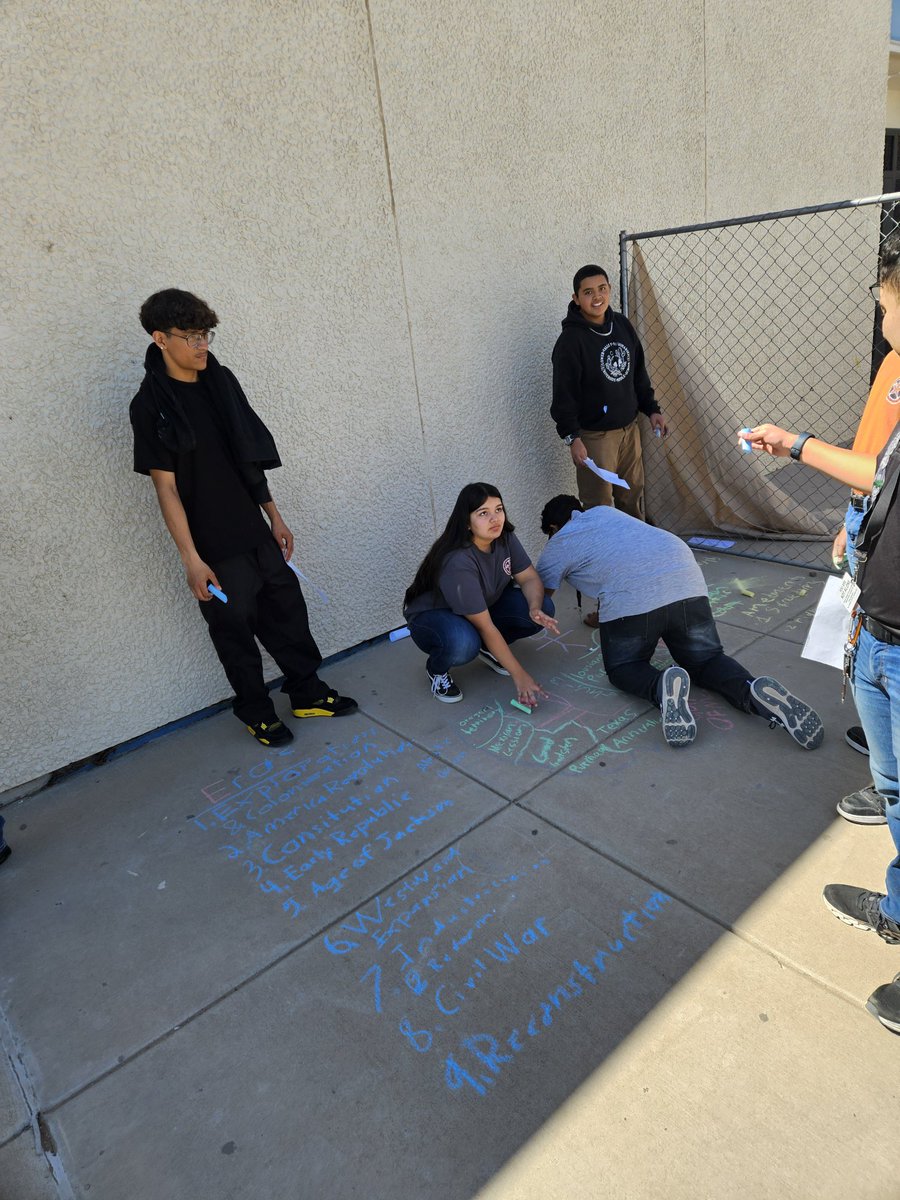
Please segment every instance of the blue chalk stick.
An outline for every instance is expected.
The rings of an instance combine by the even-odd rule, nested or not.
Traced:
[[[749,441],[741,437],[740,442],[740,447],[742,452],[747,454],[752,453],[752,448]],[[740,432],[743,434],[750,433],[752,428],[748,427],[743,427]]]
[[[410,636],[410,631],[407,626],[394,630],[389,633],[389,640],[393,642]]]
[[[207,586],[209,592],[223,603],[227,603],[227,597],[224,592],[214,585],[208,582]]]
[[[526,714],[531,715],[532,709],[516,700],[510,700],[510,705]]]

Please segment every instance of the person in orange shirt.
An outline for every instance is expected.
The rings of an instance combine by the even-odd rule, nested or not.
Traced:
[[[900,355],[892,349],[885,357],[873,383],[852,447],[854,452],[877,456],[886,444],[900,416]],[[832,555],[837,570],[848,569],[852,575],[856,569],[855,546],[861,523],[870,505],[870,496],[852,490],[843,526],[834,539]],[[884,798],[872,784],[842,799],[837,806],[838,813],[850,822],[861,824],[886,824]],[[851,726],[844,735],[848,743],[861,753],[868,754],[868,745],[864,731],[860,726]]]

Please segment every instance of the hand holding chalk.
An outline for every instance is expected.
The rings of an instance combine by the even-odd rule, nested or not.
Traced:
[[[208,583],[207,586],[209,593],[223,603],[227,603],[227,597],[224,592],[212,583]]]
[[[537,706],[541,699],[549,699],[548,695],[541,686],[526,672],[513,672],[513,679],[516,695],[513,706],[517,708],[527,708],[529,712]]]

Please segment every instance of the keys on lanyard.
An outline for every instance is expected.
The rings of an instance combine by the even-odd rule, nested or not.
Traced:
[[[842,704],[845,698],[847,685],[851,676],[853,661],[863,620],[863,614],[859,609],[855,609],[851,615],[851,621],[844,649],[841,691],[840,697]]]

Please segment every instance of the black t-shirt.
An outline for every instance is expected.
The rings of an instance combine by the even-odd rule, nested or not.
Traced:
[[[860,606],[867,615],[900,634],[900,512],[897,490],[890,499],[883,527],[862,573]],[[897,446],[886,463],[880,455],[877,471],[883,470],[885,479],[884,488],[889,489],[895,473],[900,470],[900,446]]]
[[[257,502],[253,499],[230,451],[225,431],[216,412],[214,400],[205,387],[202,374],[196,383],[187,383],[171,379],[167,381],[181,403],[195,435],[197,447],[189,453],[176,455],[161,443],[156,431],[154,414],[140,411],[134,426],[135,450],[135,469],[146,472],[157,469],[174,472],[178,491],[185,510],[192,537],[200,557],[210,563],[247,552],[271,537],[271,531]]]

